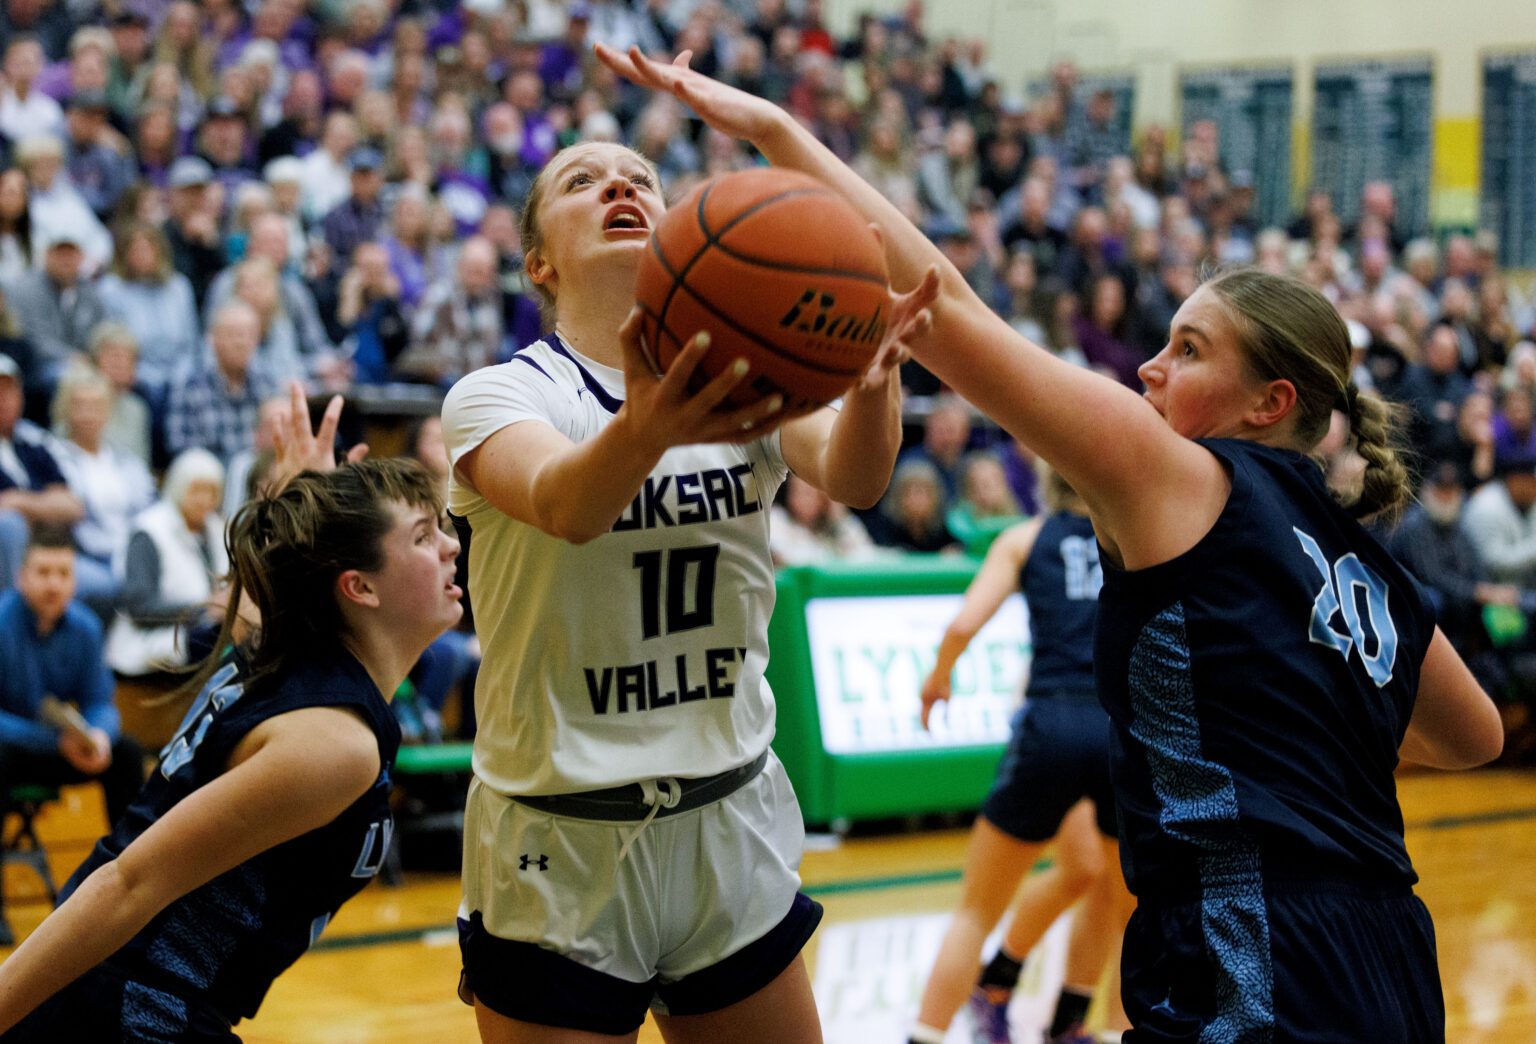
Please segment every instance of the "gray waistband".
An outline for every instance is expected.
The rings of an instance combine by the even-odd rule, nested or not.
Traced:
[[[558,795],[536,795],[514,796],[512,801],[548,814],[588,820],[623,822],[644,820],[652,811],[652,806],[644,800],[644,790],[638,783],[599,790]],[[676,805],[656,809],[655,818],[674,816],[702,807],[724,798],[744,786],[762,772],[770,753],[766,750],[750,763],[709,777],[677,780],[682,795]]]

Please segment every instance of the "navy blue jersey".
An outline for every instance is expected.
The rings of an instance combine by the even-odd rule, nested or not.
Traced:
[[[390,773],[401,737],[396,718],[360,662],[339,647],[334,657],[261,680],[248,692],[243,687],[238,657],[221,666],[200,693],[136,801],[71,878],[64,890],[66,897],[96,868],[111,860],[178,802],[221,775],[234,748],[253,728],[275,715],[310,707],[338,707],[354,711],[370,726],[378,741],[382,769],[373,787],[330,823],[263,852],[175,901],[107,961],[114,973],[184,999],[194,1011],[212,1011],[230,1023],[254,1015],[273,980],[304,953],[341,905],[365,886],[381,866],[391,838]]]
[[[1019,585],[1028,607],[1032,641],[1032,658],[1026,695],[1031,698],[1047,697],[1054,693],[1093,693],[1095,686],[1093,659],[1097,602],[1103,579],[1097,542],[1089,517],[1059,510],[1046,519],[1020,572]]]
[[[1231,495],[1212,529],[1191,550],[1166,563],[1133,572],[1106,565],[1096,645],[1100,696],[1113,721],[1112,770],[1121,818],[1121,855],[1131,891],[1150,900],[1221,902],[1242,908],[1237,918],[1262,916],[1262,890],[1270,881],[1330,881],[1403,888],[1417,881],[1404,845],[1393,774],[1415,701],[1421,664],[1434,633],[1433,612],[1424,589],[1331,497],[1318,466],[1301,454],[1238,440],[1202,441],[1232,472]]]

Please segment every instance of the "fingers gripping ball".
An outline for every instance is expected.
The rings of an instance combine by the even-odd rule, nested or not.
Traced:
[[[712,343],[694,378],[699,386],[742,357],[749,362],[749,376],[732,393],[726,407],[746,406],[776,392],[783,395],[787,409],[827,404],[848,389],[871,364],[889,322],[888,278],[882,245],[861,214],[822,183],[804,174],[766,168],[719,176],[704,183],[673,207],[655,230],[638,274],[636,297],[642,311],[641,344],[659,370],[665,370],[694,333],[708,331]]]

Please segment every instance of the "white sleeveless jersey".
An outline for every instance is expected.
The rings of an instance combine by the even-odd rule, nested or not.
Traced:
[[[763,676],[775,589],[768,539],[769,508],[787,473],[776,433],[746,445],[686,445],[668,451],[610,532],[577,547],[497,511],[457,473],[458,461],[497,431],[520,420],[542,420],[576,443],[597,436],[623,402],[623,373],[579,356],[553,337],[523,349],[507,363],[479,370],[460,380],[444,402],[443,429],[454,471],[448,507],[470,527],[470,590],[483,659],[476,686],[475,772],[490,787],[506,795],[570,793],[660,777],[701,778],[750,762],[767,747],[773,735],[774,699]]]

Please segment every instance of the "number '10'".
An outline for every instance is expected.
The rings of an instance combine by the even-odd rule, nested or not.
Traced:
[[[675,633],[713,625],[715,582],[720,548],[717,544],[698,547],[688,547],[633,553],[633,564],[640,572],[642,638],[649,639],[662,635],[663,591],[665,587],[665,633]]]

